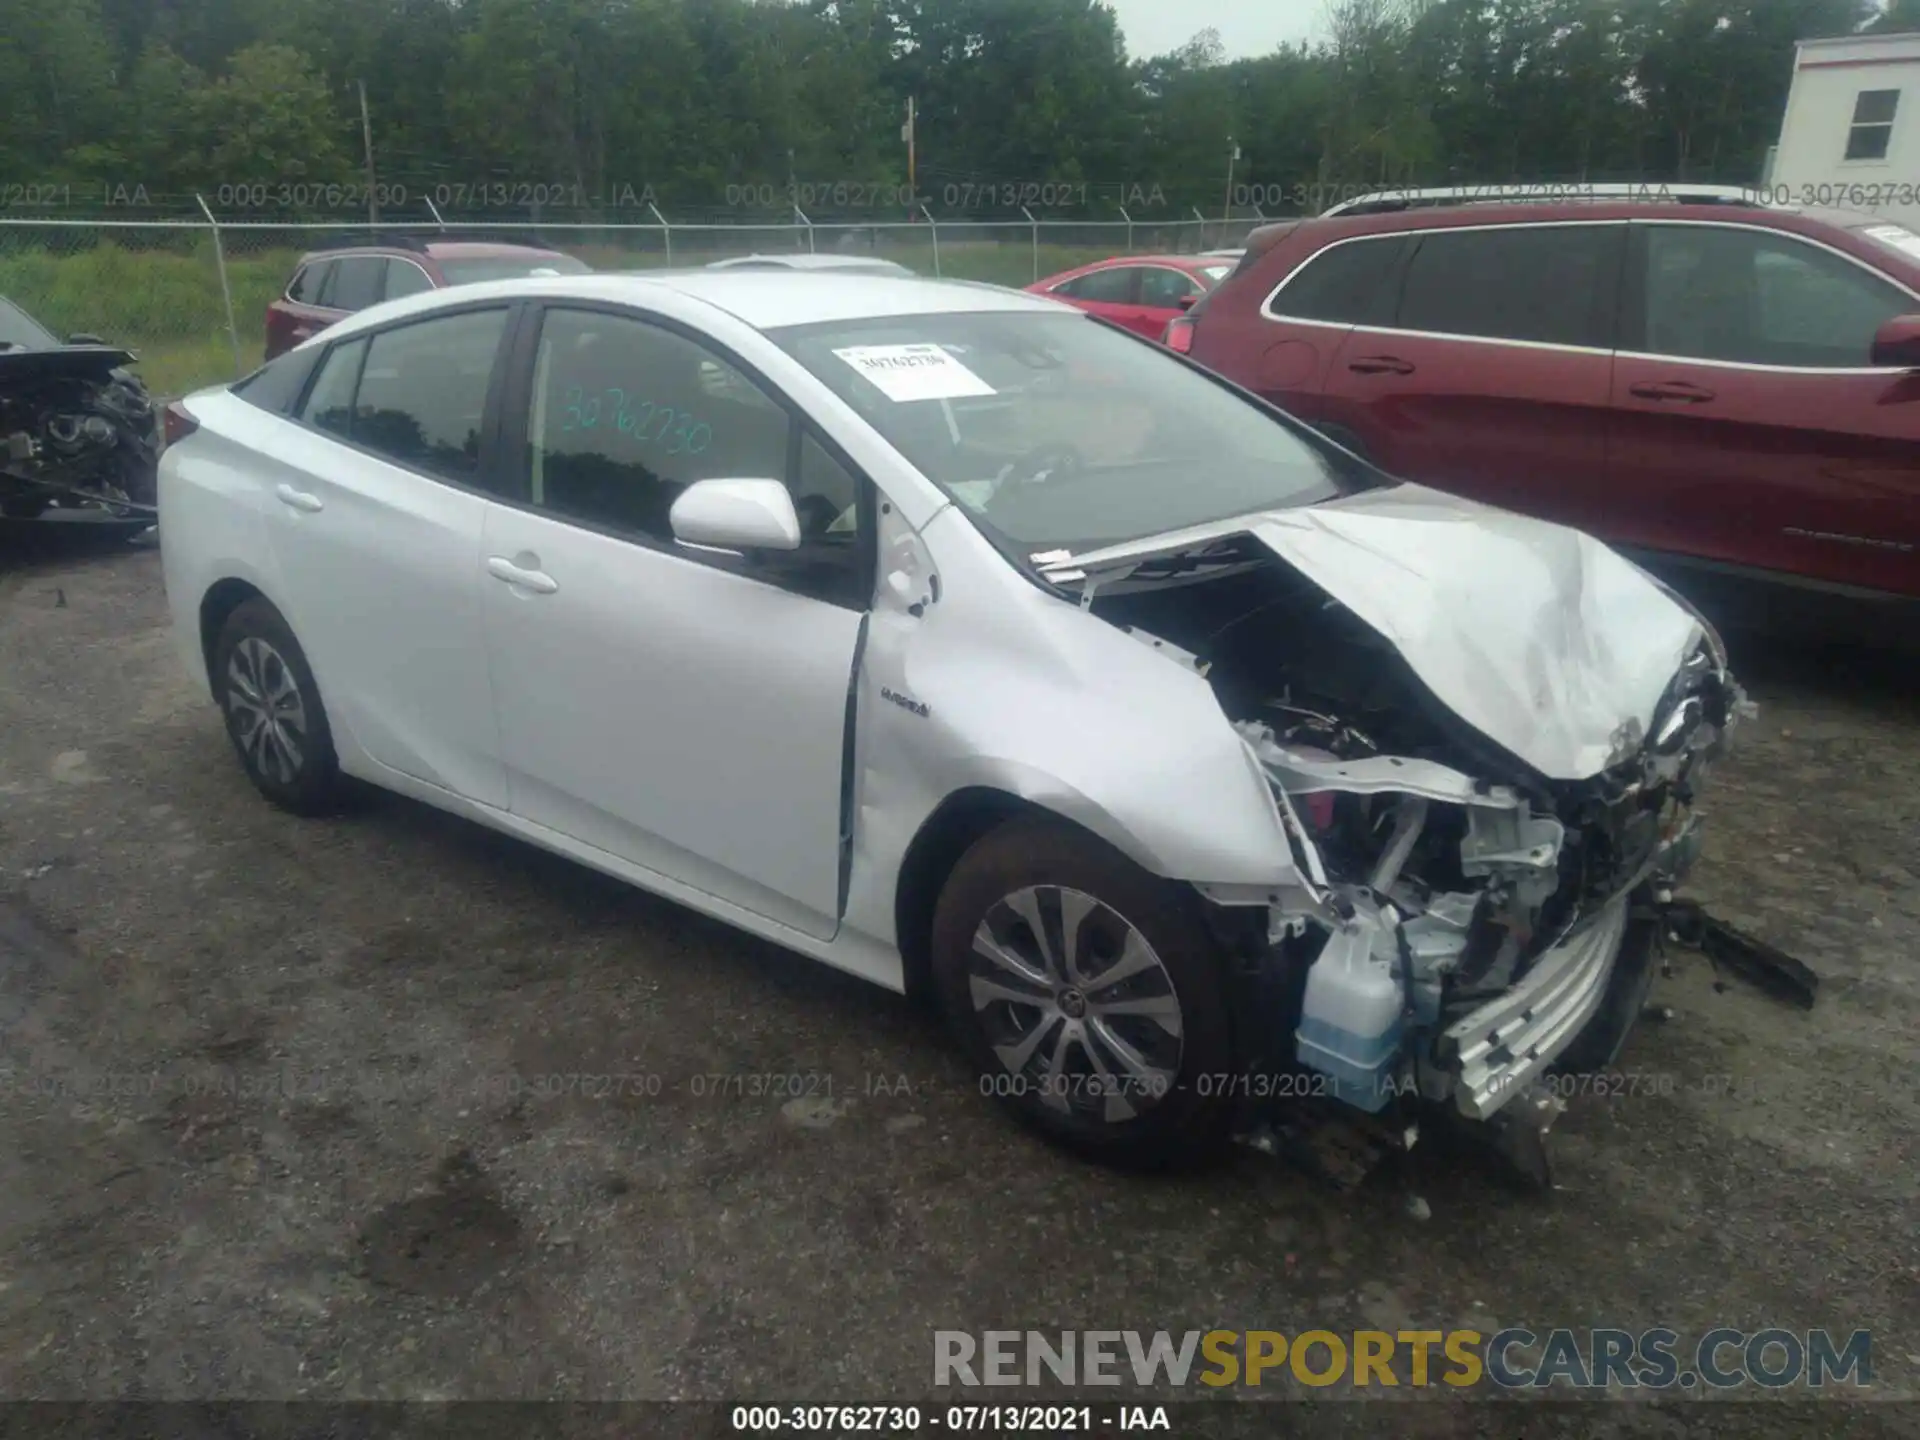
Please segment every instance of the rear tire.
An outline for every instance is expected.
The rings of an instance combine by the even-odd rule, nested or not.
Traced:
[[[266,799],[291,813],[306,816],[328,813],[338,806],[344,790],[325,710],[305,655],[285,620],[268,601],[256,597],[238,605],[224,623],[212,652],[212,672],[229,738],[250,780]]]
[[[1049,818],[1022,818],[1005,823],[968,849],[949,877],[936,907],[932,938],[933,980],[947,1023],[981,1076],[981,1086],[1039,1134],[1089,1159],[1128,1169],[1191,1169],[1217,1159],[1227,1146],[1235,1113],[1230,1098],[1234,1053],[1221,960],[1191,893],[1146,871],[1085,831]]]

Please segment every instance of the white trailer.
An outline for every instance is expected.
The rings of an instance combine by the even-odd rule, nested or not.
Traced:
[[[1795,67],[1777,146],[1770,152],[1766,184],[1770,197],[1789,204],[1855,210],[1882,216],[1920,232],[1920,33],[1894,33],[1802,41],[1797,47]]]

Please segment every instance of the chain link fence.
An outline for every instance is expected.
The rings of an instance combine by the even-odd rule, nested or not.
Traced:
[[[0,300],[8,300],[61,338],[83,333],[134,351],[150,389],[166,397],[235,378],[261,363],[266,308],[283,293],[301,255],[323,241],[400,232],[423,239],[514,239],[570,253],[600,272],[692,267],[751,254],[824,253],[869,255],[894,261],[925,275],[1023,286],[1054,273],[1112,255],[1193,252],[1239,245],[1259,220],[1111,221],[993,220],[814,221],[798,211],[782,220],[676,223],[656,210],[650,223],[413,223],[381,225],[224,220],[208,211],[196,220],[0,219]],[[0,305],[0,342],[11,339],[8,315]]]

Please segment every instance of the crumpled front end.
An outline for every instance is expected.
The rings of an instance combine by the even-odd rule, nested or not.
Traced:
[[[146,389],[127,367],[131,353],[100,346],[76,346],[40,351],[0,349],[0,512],[11,518],[32,518],[52,508],[106,508],[118,514],[151,513],[155,510],[159,436],[157,414]]]
[[[1410,1098],[1444,1104],[1470,1122],[1539,1120],[1543,1070],[1606,1066],[1642,1007],[1660,908],[1691,866],[1699,843],[1695,802],[1709,768],[1748,706],[1712,626],[1657,580],[1581,531],[1401,484],[1060,559],[1048,575],[1080,589],[1083,607],[1159,646],[1177,646],[1208,683],[1276,800],[1286,833],[1285,881],[1265,895],[1200,886],[1222,912],[1268,909],[1257,1014],[1248,1019],[1250,1065],[1309,1071],[1328,1095],[1377,1115]]]
[[[1605,1064],[1636,1014],[1647,983],[1647,908],[1668,896],[1692,865],[1698,846],[1697,788],[1748,705],[1709,635],[1675,676],[1647,734],[1623,730],[1614,764],[1587,781],[1496,782],[1438,761],[1382,752],[1365,734],[1331,716],[1304,713],[1236,724],[1287,813],[1298,867],[1312,882],[1309,906],[1275,907],[1271,927],[1283,951],[1307,967],[1294,1037],[1300,1066],[1324,1076],[1330,1093],[1362,1110],[1379,1112],[1400,1096],[1442,1102],[1470,1120],[1487,1121],[1577,1047]]]

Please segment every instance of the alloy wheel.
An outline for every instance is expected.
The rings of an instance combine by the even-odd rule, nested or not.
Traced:
[[[240,641],[233,650],[227,672],[229,718],[243,754],[260,775],[284,785],[293,784],[305,763],[309,738],[306,708],[294,675],[284,658],[268,641],[253,635]]]
[[[1051,1109],[1109,1123],[1130,1121],[1165,1097],[1179,1073],[1184,1033],[1181,1007],[1170,973],[1143,933],[1098,897],[1070,888],[1045,884],[1016,890],[991,906],[975,931],[967,979],[975,1015],[1016,1094],[1032,1094]]]

